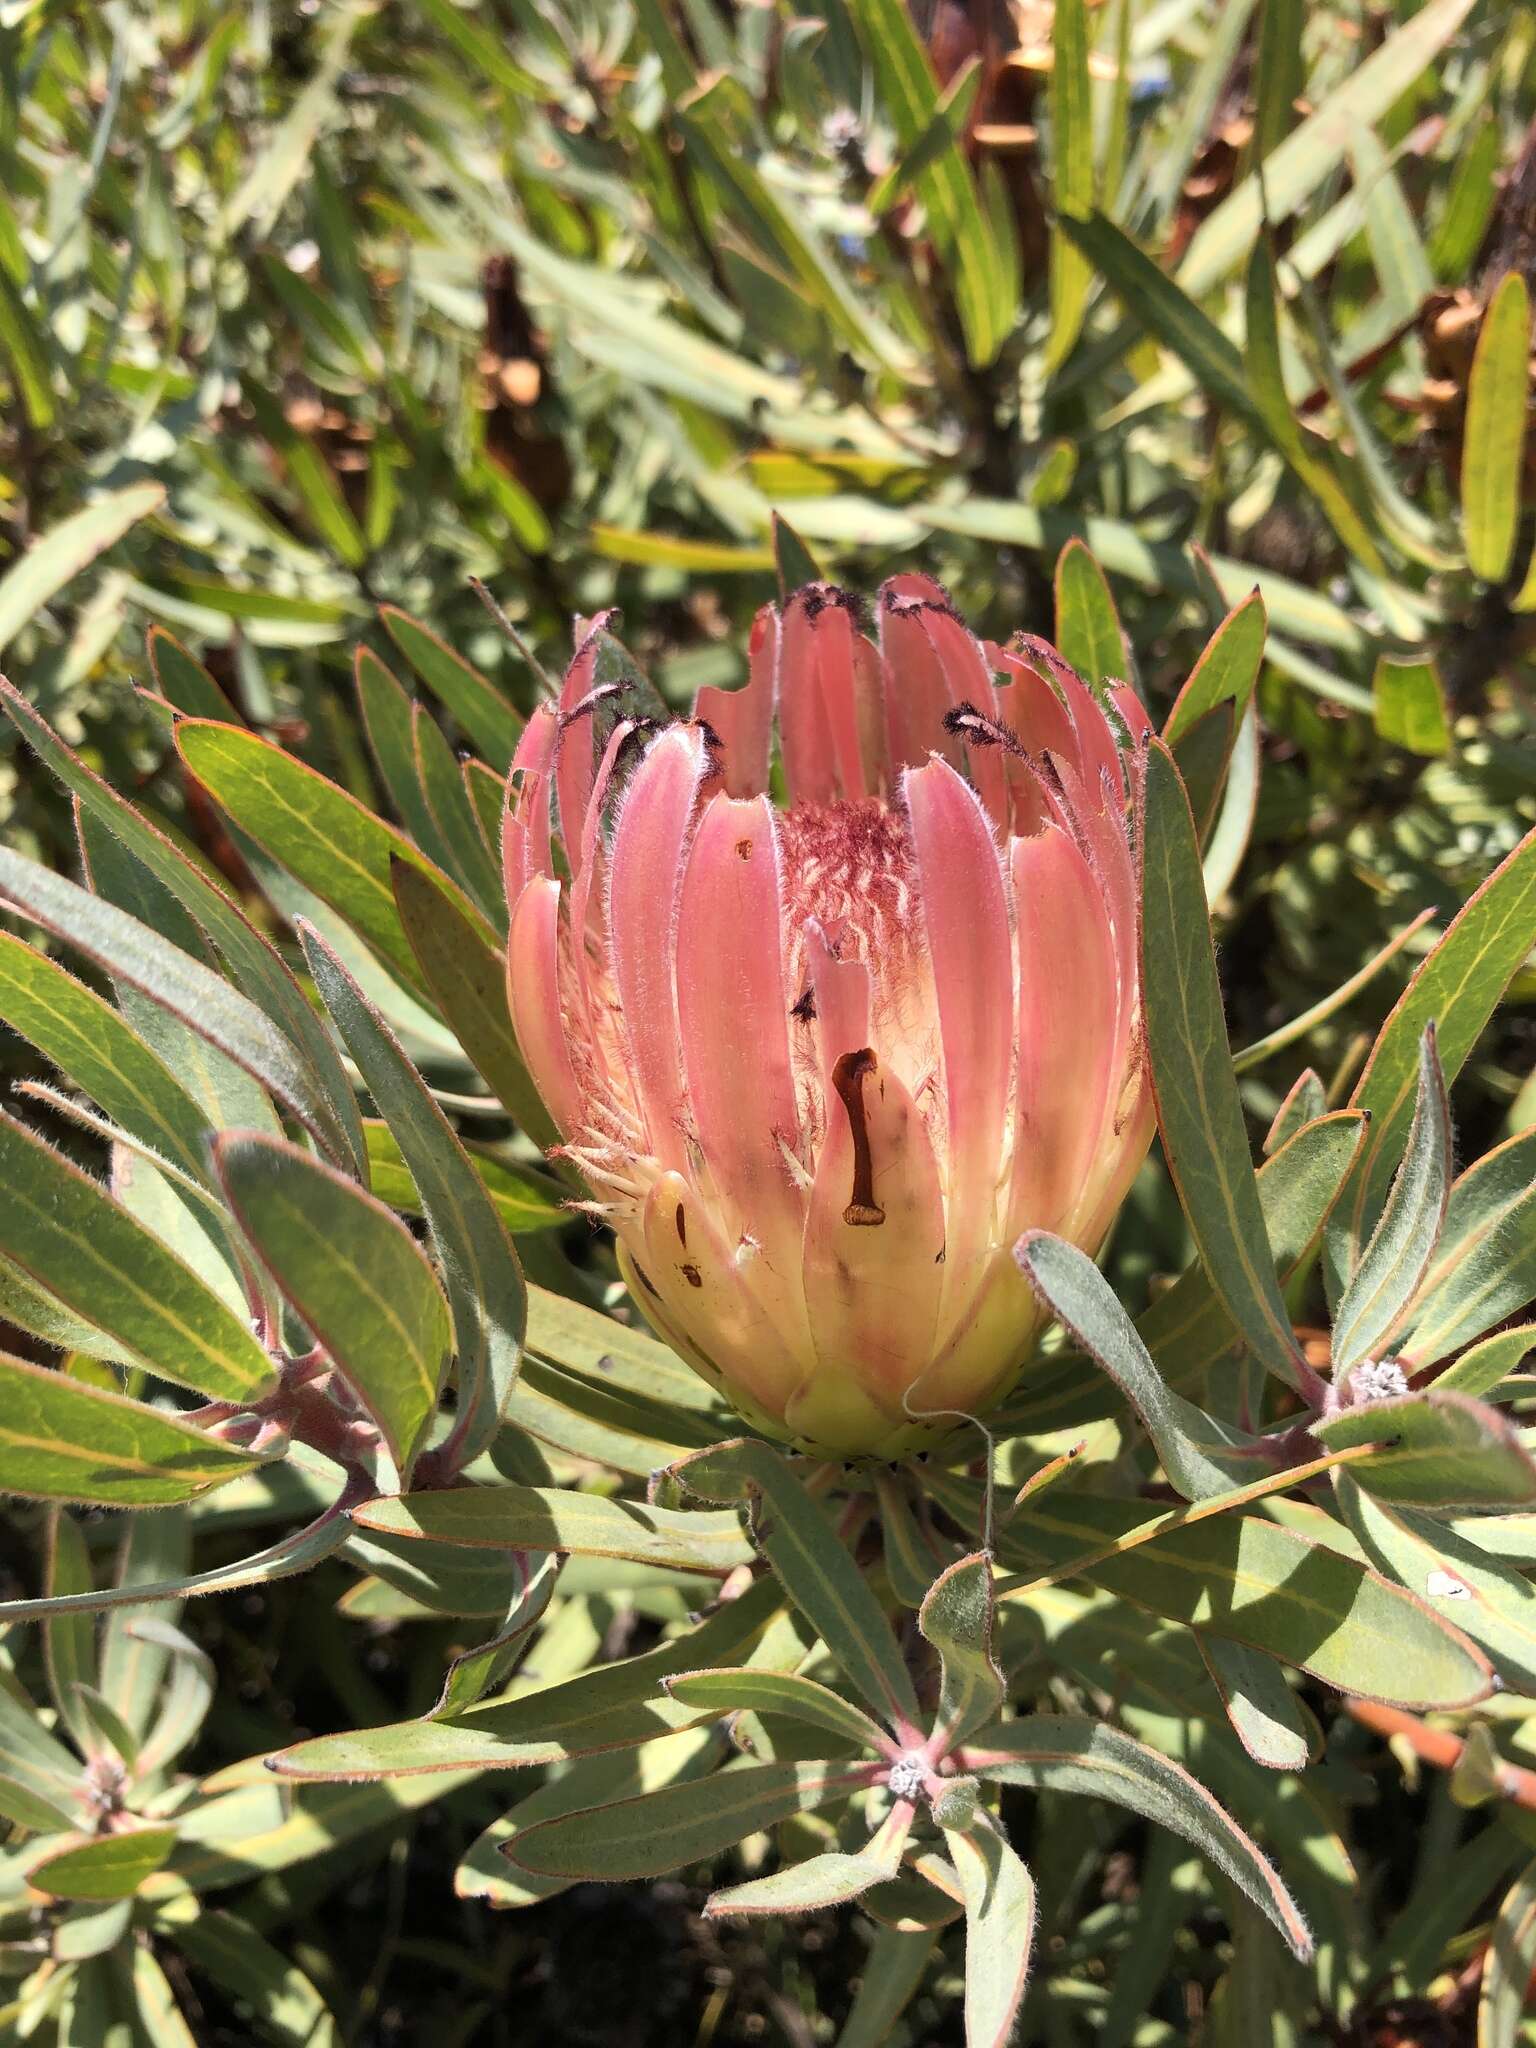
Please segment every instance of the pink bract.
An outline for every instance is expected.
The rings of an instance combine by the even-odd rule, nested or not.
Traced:
[[[522,1054],[602,1217],[613,1225],[632,1295],[651,1325],[759,1427],[827,1455],[892,1457],[938,1439],[1008,1391],[1029,1357],[1042,1313],[1011,1252],[1024,1230],[1044,1227],[1096,1251],[1145,1154],[1154,1120],[1142,1046],[1131,812],[1149,720],[1134,692],[1118,683],[1097,696],[1043,640],[979,643],[931,580],[908,573],[882,587],[871,638],[862,602],[829,585],[810,585],[756,619],[743,688],[701,690],[693,721],[656,725],[638,716],[638,689],[602,681],[615,651],[599,620],[585,632],[559,697],[531,718],[514,763],[503,849],[510,914],[509,1003]],[[776,730],[788,803],[767,794]]]

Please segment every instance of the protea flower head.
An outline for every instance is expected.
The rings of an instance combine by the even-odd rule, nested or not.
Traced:
[[[702,689],[692,722],[653,722],[601,620],[586,630],[559,697],[529,721],[514,764],[504,840],[511,1013],[524,1060],[618,1244],[631,1293],[654,1329],[764,1430],[826,1454],[893,1456],[937,1439],[1008,1391],[1029,1355],[1042,1313],[1011,1252],[1027,1227],[1047,1228],[1096,1250],[1146,1152],[1153,1120],[1141,1046],[1135,881],[1127,813],[1148,717],[1131,689],[1113,685],[1102,702],[1042,640],[978,643],[931,580],[902,574],[883,586],[873,638],[860,600],[818,583],[757,617],[744,687]],[[768,794],[776,730],[787,803]],[[565,872],[552,853],[552,795]]]

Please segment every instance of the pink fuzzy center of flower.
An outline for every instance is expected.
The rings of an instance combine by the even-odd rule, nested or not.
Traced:
[[[808,920],[817,920],[840,957],[859,957],[885,971],[910,952],[917,938],[912,852],[903,817],[882,799],[871,797],[825,803],[798,803],[780,818],[787,928],[793,945]]]

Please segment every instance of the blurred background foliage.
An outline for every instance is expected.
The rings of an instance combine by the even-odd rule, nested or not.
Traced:
[[[487,745],[441,690],[441,652],[378,619],[385,603],[423,621],[525,710],[565,655],[572,617],[612,605],[669,702],[741,675],[748,620],[782,585],[819,571],[863,589],[913,564],[944,579],[979,630],[1052,632],[1085,670],[1130,673],[1162,712],[1221,617],[1257,584],[1270,622],[1260,700],[1209,855],[1235,1046],[1252,1044],[1343,982],[1425,905],[1448,914],[1536,820],[1536,572],[1530,566],[1536,439],[1527,436],[1536,245],[1536,7],[1499,0],[799,0],[109,1],[0,3],[0,659],[67,738],[238,882],[240,855],[167,757],[142,646],[157,622],[194,647],[244,715],[388,813],[357,705],[352,658],[363,642],[434,692],[450,741]],[[508,2040],[508,1986],[551,2041],[830,2040],[821,1990],[860,1964],[846,1926],[700,1933],[681,1885],[602,1907],[602,1941],[631,1962],[590,1975],[580,1892],[539,1935],[445,1895],[415,1924],[397,1834],[327,1907],[336,1950],[304,1935],[305,1966],[333,1987],[384,1932],[384,1956],[353,2003],[352,2039]],[[1107,1877],[1095,1842],[1060,1838],[1042,2037],[1182,2040],[1221,1971],[1177,1902],[1183,1867]],[[326,1574],[206,1623],[215,1653],[247,1674],[214,1710],[221,1754],[239,1756],[293,1727],[417,1710],[440,1670],[446,1624],[381,1629],[362,1661],[329,1620]],[[1408,2016],[1350,2041],[1470,2042],[1452,1961],[1487,1848],[1447,1920],[1438,1865],[1460,1838],[1458,1797],[1441,1781],[1366,1818],[1364,1850],[1400,1876],[1363,1905],[1359,1942]],[[1536,972],[1528,968],[1461,1086],[1465,1151],[1535,1121]],[[11,753],[0,764],[0,825],[16,844],[71,866],[74,826],[55,791]],[[1423,938],[1308,1039],[1336,1100]],[[289,1930],[336,1879],[337,1859],[266,1879],[253,1925]],[[1151,1198],[1122,1234],[1120,1279],[1176,1263],[1178,1220]],[[1152,2033],[1103,1988],[1103,1956],[1129,1951],[1152,1991],[1176,1961]],[[461,1972],[463,1996],[395,2007],[401,1971]],[[594,1593],[571,1626],[598,1639],[636,1610]],[[1266,1121],[1291,1076],[1256,1059],[1244,1083]],[[955,2039],[953,2010],[928,1997],[911,2039]],[[650,2010],[634,2012],[634,1978],[666,1951]],[[1247,2042],[1242,2014],[1217,2012],[1208,2039]],[[488,585],[516,633],[492,619],[472,581]]]

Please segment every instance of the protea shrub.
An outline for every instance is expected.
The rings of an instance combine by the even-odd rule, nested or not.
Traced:
[[[1011,1254],[1022,1232],[1044,1228],[1096,1251],[1147,1150],[1154,1117],[1142,1046],[1132,814],[1147,712],[1124,684],[1096,696],[1049,644],[1025,633],[1002,646],[973,637],[934,581],[909,573],[885,583],[873,608],[830,584],[810,584],[755,620],[744,687],[702,689],[691,720],[648,719],[632,683],[604,678],[602,621],[587,629],[553,704],[530,720],[517,755],[504,841],[511,1009],[522,1053],[601,1216],[612,1225],[633,1297],[655,1329],[764,1431],[827,1454],[890,1457],[927,1445],[1005,1394],[1027,1363],[1042,1309]]]

